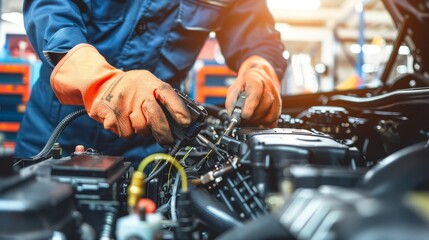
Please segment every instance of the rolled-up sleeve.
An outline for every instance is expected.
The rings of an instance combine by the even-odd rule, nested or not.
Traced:
[[[82,12],[88,11],[86,6],[81,0],[52,0],[48,1],[38,0],[25,0],[23,8],[25,28],[28,36],[40,59],[52,70],[54,66],[54,64],[49,57],[49,53],[65,53],[78,44],[87,42],[86,35],[87,31],[82,16]]]
[[[226,18],[221,30],[216,33],[223,54],[229,67],[237,72],[242,62],[252,55],[257,55],[264,58],[272,64],[280,80],[282,78],[286,67],[286,61],[283,57],[284,46],[281,40],[279,32],[274,29],[274,20],[267,7],[265,0],[237,0],[227,13]]]

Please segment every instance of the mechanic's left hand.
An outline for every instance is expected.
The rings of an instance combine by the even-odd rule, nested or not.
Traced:
[[[276,74],[273,68],[269,62],[263,58],[258,56],[252,56],[247,59],[241,64],[236,81],[229,87],[225,105],[229,114],[231,114],[235,103],[239,94],[242,92],[246,92],[247,97],[241,114],[242,122],[245,125],[257,126],[261,125],[265,127],[275,127],[281,112],[281,108],[280,85]]]

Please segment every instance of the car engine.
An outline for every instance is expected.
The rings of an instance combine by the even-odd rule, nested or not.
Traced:
[[[281,114],[277,129],[236,127],[228,134],[224,134],[229,124],[228,116],[224,109],[214,106],[202,106],[186,99],[204,115],[195,114],[196,137],[189,135],[184,146],[180,146],[174,155],[159,154],[144,162],[145,167],[134,169],[121,156],[106,156],[92,149],[77,151],[70,156],[62,156],[60,144],[55,143],[66,124],[86,111],[81,111],[68,118],[57,128],[44,151],[32,158],[19,160],[4,156],[0,197],[3,207],[1,213],[4,219],[15,219],[7,226],[2,224],[1,236],[10,239],[49,239],[57,235],[70,239],[153,239],[277,239],[358,239],[363,237],[373,239],[389,236],[404,238],[423,239],[429,235],[428,219],[413,205],[407,202],[411,195],[427,194],[429,180],[427,159],[429,155],[428,140],[429,88],[398,90],[375,96],[363,98],[339,94],[328,97],[330,104],[310,107],[297,113]],[[189,129],[180,129],[179,134],[194,132]]]
[[[168,152],[147,156],[136,169],[121,156],[106,156],[94,149],[87,149],[77,145],[74,154],[64,157],[58,138],[69,123],[86,112],[82,110],[67,116],[53,132],[45,147],[39,154],[27,159],[16,159],[0,148],[0,219],[8,219],[0,225],[0,239],[428,239],[429,233],[429,66],[427,41],[421,41],[429,37],[420,31],[429,24],[426,10],[420,19],[409,13],[412,8],[396,1],[385,1],[387,8],[398,25],[404,24],[406,33],[398,42],[399,46],[405,40],[411,49],[417,66],[416,71],[376,88],[283,97],[283,108],[276,128],[242,127],[234,114],[240,114],[240,103],[230,116],[223,107],[198,104],[182,93],[177,92],[191,112],[192,121],[189,127],[180,127],[166,112],[176,143]]]

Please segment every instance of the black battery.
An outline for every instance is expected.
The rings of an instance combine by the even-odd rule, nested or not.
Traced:
[[[83,154],[81,155],[61,159],[50,166],[51,168],[51,178],[63,183],[67,183],[72,184],[75,188],[77,199],[106,200],[118,200],[118,194],[122,191],[121,185],[129,176],[128,171],[130,166],[130,162],[124,162],[123,157]]]
[[[43,170],[43,166],[38,172],[53,180],[73,186],[78,211],[82,213],[83,221],[87,223],[94,229],[97,238],[104,236],[114,236],[110,230],[114,229],[115,219],[120,216],[126,214],[127,210],[126,200],[127,202],[126,190],[128,186],[131,172],[130,162],[125,162],[123,157],[94,154],[83,154],[59,159],[52,159],[45,161],[43,165],[50,170]],[[50,174],[45,173],[50,171]]]

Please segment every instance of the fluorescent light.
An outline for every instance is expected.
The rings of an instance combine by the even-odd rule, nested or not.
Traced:
[[[379,46],[370,44],[364,44],[363,47],[363,52],[366,54],[375,54],[379,53],[381,49],[380,48]]]
[[[1,15],[1,19],[5,21],[10,22],[16,24],[20,26],[24,26],[23,16],[22,13],[14,12],[10,12],[12,13],[4,13]]]
[[[357,54],[361,52],[361,49],[360,45],[356,44],[352,44],[350,47],[350,51],[355,54]]]
[[[377,45],[370,44],[366,44],[363,46],[363,50],[365,54],[376,54],[380,52],[381,51],[381,47]],[[398,54],[401,55],[408,55],[411,53],[409,47],[404,45],[399,47]],[[360,45],[356,44],[352,44],[350,47],[350,50],[351,52],[356,54],[360,53],[361,49],[360,50]],[[388,52],[390,52],[393,50],[393,46],[391,45],[387,45],[383,48]]]
[[[398,52],[399,55],[409,55],[410,53],[410,49],[406,46],[402,45],[404,46],[400,46]]]
[[[267,0],[267,4],[270,9],[273,10],[317,10],[320,6],[322,1],[318,0]]]
[[[370,44],[364,44],[362,48],[363,48],[363,52],[366,54],[375,54],[379,53],[381,49],[380,48],[379,46]],[[350,47],[350,51],[353,53],[357,54],[361,52],[361,48],[359,44],[352,44]]]

